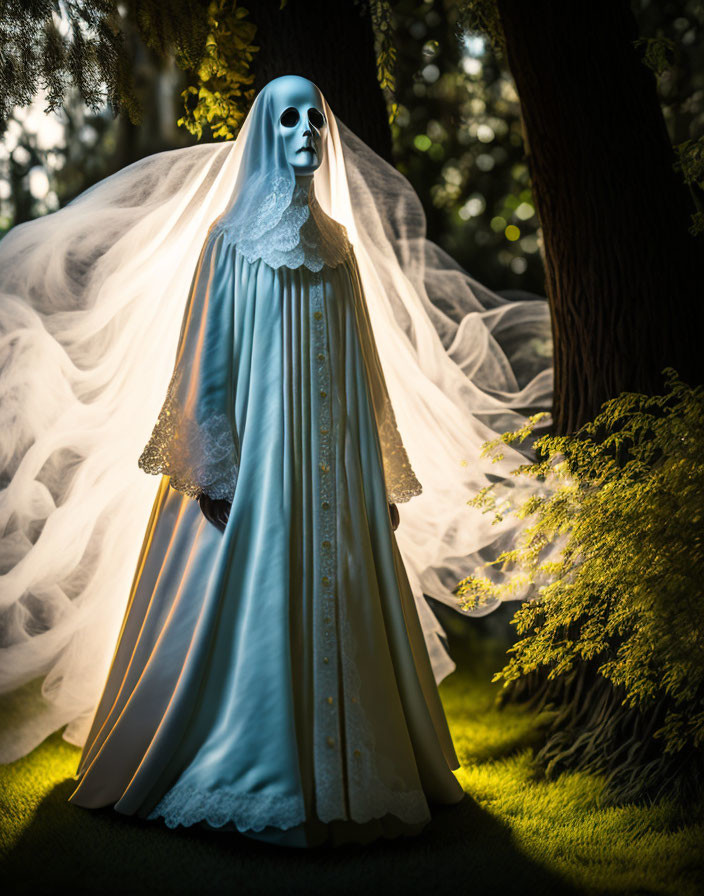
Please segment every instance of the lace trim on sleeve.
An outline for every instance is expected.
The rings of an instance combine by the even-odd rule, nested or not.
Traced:
[[[148,473],[169,475],[172,488],[196,499],[204,493],[214,499],[233,500],[238,471],[237,453],[229,420],[224,413],[214,413],[200,422],[183,415],[169,391],[150,438],[138,461],[139,467]]]
[[[404,503],[422,492],[422,487],[414,473],[397,427],[395,416],[391,403],[387,400],[384,405],[382,416],[378,428],[383,460],[384,472],[387,490],[387,499],[389,503]]]

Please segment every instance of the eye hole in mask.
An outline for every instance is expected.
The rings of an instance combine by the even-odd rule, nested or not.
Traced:
[[[299,122],[299,113],[295,108],[291,107],[283,111],[279,122],[285,127],[293,127]]]
[[[326,123],[324,115],[316,108],[313,107],[308,110],[308,118],[311,125],[318,129],[322,128]]]
[[[300,117],[298,111],[293,107],[288,107],[282,114],[280,118],[280,123],[285,127],[290,128],[297,125]],[[311,107],[308,111],[308,119],[311,125],[317,129],[319,129],[324,126],[326,122],[323,114],[318,109]]]

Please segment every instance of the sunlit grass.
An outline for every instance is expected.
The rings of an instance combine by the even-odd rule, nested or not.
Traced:
[[[42,802],[60,782],[64,782],[75,773],[81,751],[64,740],[57,733],[27,756],[8,766],[0,766],[0,854],[6,855],[35,818]]]
[[[553,782],[536,778],[531,765],[532,748],[548,715],[536,716],[515,706],[500,711],[492,707],[498,684],[490,684],[491,671],[502,663],[498,653],[480,655],[472,650],[440,688],[462,769],[456,773],[470,798],[466,806],[440,809],[425,834],[403,841],[384,841],[368,847],[305,851],[270,847],[236,835],[181,828],[173,831],[108,810],[84,810],[67,803],[81,750],[66,743],[57,732],[28,756],[0,770],[0,850],[4,858],[3,881],[14,881],[12,892],[48,892],[80,877],[84,893],[197,892],[205,880],[209,892],[228,892],[277,893],[284,878],[287,893],[359,893],[371,881],[390,892],[413,893],[531,894],[582,893],[652,893],[691,896],[701,893],[702,870],[699,855],[704,838],[703,824],[673,825],[674,814],[670,806],[608,808],[599,804],[602,780],[586,774],[568,774]]]
[[[650,806],[609,807],[602,803],[603,778],[585,773],[566,773],[554,781],[544,780],[532,762],[532,743],[539,739],[540,729],[551,714],[534,715],[519,707],[493,708],[494,696],[501,685],[489,683],[490,673],[506,661],[497,653],[480,658],[473,669],[451,675],[440,687],[462,769],[457,774],[465,790],[483,808],[510,827],[514,841],[526,856],[589,892],[651,892],[698,896],[704,891],[704,825],[701,821],[682,826],[674,807],[663,801]]]

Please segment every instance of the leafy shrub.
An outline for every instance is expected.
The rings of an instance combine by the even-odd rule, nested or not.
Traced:
[[[588,664],[622,696],[621,707],[658,720],[658,727],[640,726],[639,739],[648,739],[665,762],[702,750],[704,733],[704,387],[690,388],[670,367],[664,371],[666,386],[664,395],[624,393],[605,403],[597,417],[571,436],[543,436],[534,442],[537,461],[520,466],[514,473],[536,478],[535,495],[509,510],[526,521],[515,548],[500,555],[495,562],[512,574],[508,584],[496,584],[479,575],[460,581],[457,592],[466,607],[507,594],[519,582],[532,586],[534,597],[522,603],[512,619],[520,637],[509,647],[510,660],[494,677],[508,686],[541,670],[546,681],[561,679],[581,664]],[[519,431],[504,434],[483,447],[484,454],[500,458],[500,444],[523,440],[541,415],[536,415]],[[484,488],[470,503],[496,513],[498,486]],[[569,699],[580,699],[573,688]]]

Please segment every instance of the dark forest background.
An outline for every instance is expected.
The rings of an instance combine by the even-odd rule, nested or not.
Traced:
[[[515,83],[504,57],[485,33],[469,29],[457,2],[402,0],[391,5],[393,41],[396,48],[394,101],[398,107],[390,127],[392,161],[410,180],[424,204],[430,237],[454,256],[473,276],[495,290],[519,288],[545,295],[544,271],[540,256],[540,236],[531,187]],[[196,142],[196,136],[176,124],[183,112],[181,93],[194,78],[146,44],[135,22],[126,17],[122,24],[127,48],[132,57],[135,88],[145,110],[140,124],[132,123],[126,114],[114,119],[106,101],[97,114],[88,108],[71,82],[67,82],[65,107],[47,116],[41,94],[28,106],[11,107],[0,147],[0,231],[61,206],[91,184],[143,155]],[[642,40],[651,40],[659,69],[657,90],[672,145],[704,136],[704,5],[696,0],[638,0],[631,4]],[[639,226],[624,202],[619,212],[634,230]]]

